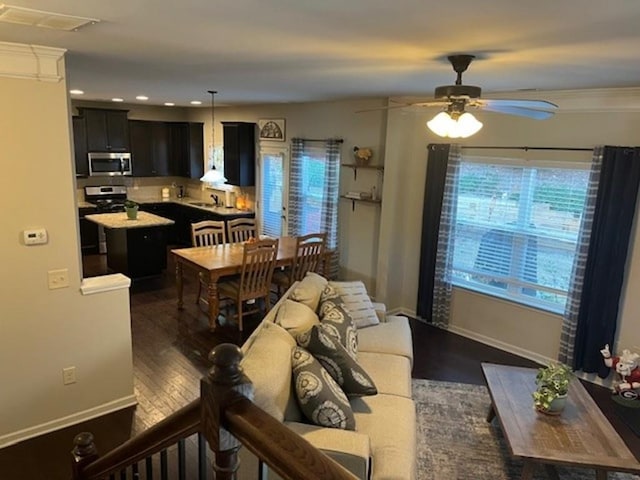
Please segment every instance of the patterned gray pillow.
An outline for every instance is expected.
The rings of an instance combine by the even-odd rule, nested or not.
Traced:
[[[328,372],[309,352],[300,347],[295,347],[292,353],[292,361],[294,389],[299,406],[306,418],[316,425],[347,430],[355,430],[355,417],[345,394]]]
[[[377,395],[377,389],[372,379],[366,372],[349,354],[345,348],[338,340],[319,325],[314,325],[306,332],[297,335],[296,339],[299,346],[303,347],[311,353],[329,373],[348,396],[354,396]]]
[[[339,296],[332,296],[320,301],[318,314],[321,327],[329,333],[337,338],[346,349],[355,361],[357,358],[357,351],[358,347],[357,330],[352,317]],[[328,286],[325,290],[329,289],[334,290]]]

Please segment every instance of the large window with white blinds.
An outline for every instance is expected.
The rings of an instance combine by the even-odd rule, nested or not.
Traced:
[[[452,281],[455,285],[552,311],[563,312],[569,286],[589,177],[588,165],[583,163],[540,162],[482,158],[462,159],[456,185],[455,226]]]

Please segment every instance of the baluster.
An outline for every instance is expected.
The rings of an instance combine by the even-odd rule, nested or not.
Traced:
[[[146,480],[153,480],[153,458],[150,456],[145,459],[146,473]]]
[[[161,480],[168,480],[168,463],[167,450],[165,449],[161,451],[160,456],[160,466]]]
[[[198,476],[199,480],[207,480],[207,452],[206,447],[207,447],[205,439],[202,433],[200,431],[198,434]]]
[[[72,480],[82,480],[84,467],[96,460],[98,456],[97,450],[94,442],[94,438],[92,434],[88,432],[82,432],[74,437],[74,447],[72,451]]]
[[[186,480],[186,463],[185,442],[184,438],[178,441],[178,480]]]
[[[132,476],[133,480],[139,480],[139,467],[137,462],[132,465]]]
[[[202,432],[215,456],[213,467],[215,480],[235,480],[238,467],[238,460],[237,456],[241,443],[222,427],[222,420],[224,416],[224,410],[228,405],[232,393],[237,392],[251,399],[253,398],[253,387],[250,381],[243,373],[240,364],[242,357],[242,352],[235,344],[221,344],[214,349],[209,356],[209,360],[213,363],[213,367],[201,381],[201,418]]]

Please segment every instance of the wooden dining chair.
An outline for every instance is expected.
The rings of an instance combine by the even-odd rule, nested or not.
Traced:
[[[257,238],[257,230],[256,223],[254,218],[239,218],[228,221],[228,230],[230,242],[235,243],[239,243],[247,241],[250,238]]]
[[[227,243],[226,229],[224,221],[217,221],[207,220],[191,224],[192,245],[195,247],[212,246]],[[199,278],[198,293],[196,299],[196,305],[201,301],[208,304],[208,300],[202,296],[202,291],[207,292],[208,286],[208,281],[204,275],[199,274]]]
[[[295,255],[291,266],[284,269],[275,271],[273,277],[273,283],[277,289],[277,294],[278,298],[296,281],[302,280],[307,272],[321,273],[326,244],[326,233],[313,233],[296,237],[296,244]]]
[[[260,311],[259,300],[263,299],[267,311],[271,309],[270,297],[270,288],[278,251],[279,239],[265,239],[244,244],[242,268],[239,278],[220,284],[218,289],[220,301],[231,300],[236,306],[236,312],[232,317],[238,319],[238,325],[241,337],[243,330],[243,316]],[[253,306],[245,305],[248,301],[254,301]]]

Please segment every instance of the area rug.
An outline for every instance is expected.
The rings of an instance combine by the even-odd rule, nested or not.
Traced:
[[[522,469],[522,462],[511,458],[497,420],[487,424],[486,417],[490,404],[490,398],[486,387],[482,386],[426,380],[413,379],[413,397],[416,404],[418,448],[417,468],[419,480],[443,480],[447,479],[470,480],[516,480],[520,478]],[[595,471],[573,468],[557,467],[561,480],[586,480],[595,479]],[[640,476],[622,473],[609,473],[609,480],[640,480]],[[549,480],[544,468],[537,468],[534,476],[534,480]]]

